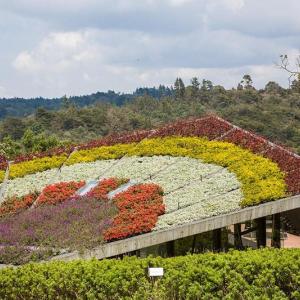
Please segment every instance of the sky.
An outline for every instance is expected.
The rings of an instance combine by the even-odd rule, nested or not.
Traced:
[[[139,87],[165,85],[171,86],[177,77],[181,77],[187,85],[192,77],[204,78],[228,88],[235,87],[244,74],[250,74],[256,87],[263,88],[268,81],[275,81],[286,87],[288,83],[287,74],[276,67],[280,54],[288,54],[293,68],[296,56],[300,53],[300,0],[98,0],[0,0],[0,97],[56,97],[89,94],[98,91],[114,90],[118,92],[130,92]]]

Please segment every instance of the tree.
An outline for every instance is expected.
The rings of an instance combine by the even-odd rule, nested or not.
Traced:
[[[24,134],[22,138],[22,143],[26,151],[27,152],[31,152],[33,149],[36,142],[36,136],[32,130],[28,129],[27,129]]]
[[[66,109],[66,108],[70,108],[72,105],[72,101],[65,95],[61,98],[62,102],[62,107]]]
[[[277,83],[273,81],[270,81],[266,84],[265,89],[266,92],[271,94],[272,93],[280,93],[282,91],[282,87]]]
[[[176,99],[179,99],[184,97],[185,93],[185,86],[181,78],[176,78],[176,80],[174,84],[175,96]]]
[[[210,91],[212,91],[213,87],[213,85],[211,81],[209,80],[203,79],[202,82],[201,88],[200,90],[205,92]]]
[[[244,89],[254,89],[252,85],[253,83],[251,76],[248,74],[246,74],[242,77],[244,78],[240,81],[242,82],[240,82]]]
[[[21,148],[20,144],[14,141],[10,136],[7,136],[3,138],[3,139],[0,143],[0,154],[5,156],[11,159],[20,154],[21,152]]]
[[[199,90],[200,84],[197,77],[193,77],[191,80],[191,94],[192,98],[196,98],[198,96],[199,92]]]
[[[205,102],[208,103],[212,96],[213,85],[211,81],[209,80],[203,79],[202,82],[200,89],[200,92],[201,102]]]
[[[293,92],[300,93],[300,73],[296,76],[298,77],[294,79],[291,84],[291,89]]]
[[[22,138],[22,143],[27,153],[28,152],[36,152],[45,151],[51,148],[55,147],[59,145],[59,142],[56,137],[52,136],[47,136],[43,134],[36,135],[31,129],[27,129]]]
[[[2,137],[8,136],[8,134],[11,138],[16,140],[21,138],[23,136],[25,129],[25,125],[22,119],[12,117],[8,117],[3,121],[2,128]]]
[[[243,90],[243,86],[240,81],[237,86],[237,90],[240,90],[238,91]]]
[[[38,108],[35,113],[35,118],[38,123],[46,129],[50,127],[52,119],[53,119],[53,113],[50,112],[43,108]]]
[[[290,66],[290,62],[287,54],[282,55],[284,54],[280,55],[280,62],[276,64],[279,68],[285,71],[289,74],[288,80],[289,84],[289,86],[293,91],[300,92],[300,54],[296,59],[294,68]]]

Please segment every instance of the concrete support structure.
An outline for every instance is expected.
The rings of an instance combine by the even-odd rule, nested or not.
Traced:
[[[272,235],[271,246],[276,248],[280,248],[281,246],[281,236],[280,232],[281,226],[280,213],[279,213],[272,215]]]
[[[192,254],[196,253],[195,252],[196,245],[197,239],[197,235],[194,235],[193,237],[192,250]]]
[[[256,234],[257,248],[264,247],[266,246],[266,217],[260,217],[262,218],[258,218],[255,220],[256,228]]]
[[[175,255],[175,240],[171,240],[173,241],[169,241],[166,243],[167,257],[174,257]]]
[[[234,247],[237,249],[242,250],[243,248],[242,236],[241,231],[241,224],[234,224]]]
[[[155,231],[145,234],[122,240],[105,244],[90,251],[87,251],[82,254],[76,252],[60,255],[53,258],[53,259],[66,260],[71,260],[81,258],[85,259],[94,257],[100,259],[114,256],[130,252],[171,241],[209,231],[252,220],[286,211],[292,210],[300,207],[300,195],[295,196],[242,209],[230,213],[199,220],[195,222],[191,222],[186,224],[170,228],[170,229]]]
[[[212,239],[213,251],[215,252],[219,252],[221,250],[222,244],[221,246],[222,233],[221,229],[216,229],[212,231]]]

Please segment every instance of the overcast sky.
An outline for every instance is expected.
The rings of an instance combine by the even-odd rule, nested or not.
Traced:
[[[300,52],[300,0],[130,0],[0,0],[0,97],[34,97],[38,96],[51,97],[59,97],[63,95],[79,95],[111,89],[122,92],[133,91],[136,87],[145,86],[172,85],[176,77],[182,77],[187,85],[193,76],[212,80],[214,84],[221,84],[229,88],[236,86],[246,72],[252,76],[255,87],[263,87],[268,81],[273,80],[286,87],[287,82],[287,74],[275,68],[274,64],[282,52],[294,57]]]

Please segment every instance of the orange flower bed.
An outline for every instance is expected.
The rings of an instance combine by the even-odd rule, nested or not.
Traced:
[[[163,203],[162,190],[157,184],[141,184],[131,187],[127,190],[116,195],[114,201],[119,210],[118,215],[114,218],[112,226],[104,233],[104,239],[107,241],[111,241],[125,238],[139,234],[150,232],[155,226],[158,219],[158,216],[164,214],[165,210],[165,206]]]
[[[46,204],[55,204],[60,203],[68,199],[73,196],[76,191],[85,185],[85,181],[76,182],[72,181],[70,182],[62,182],[55,184],[50,185],[45,188],[44,189],[39,197],[37,201],[37,205]]]
[[[87,197],[94,198],[100,200],[108,200],[108,193],[111,191],[116,189],[121,185],[128,182],[130,180],[126,179],[108,178],[109,179],[104,179],[100,181],[98,185],[89,192],[87,193]]]
[[[2,204],[0,208],[0,216],[21,211],[21,210],[29,208],[35,201],[37,199],[38,195],[37,193],[33,193],[20,197],[13,197],[8,199],[3,203]]]

